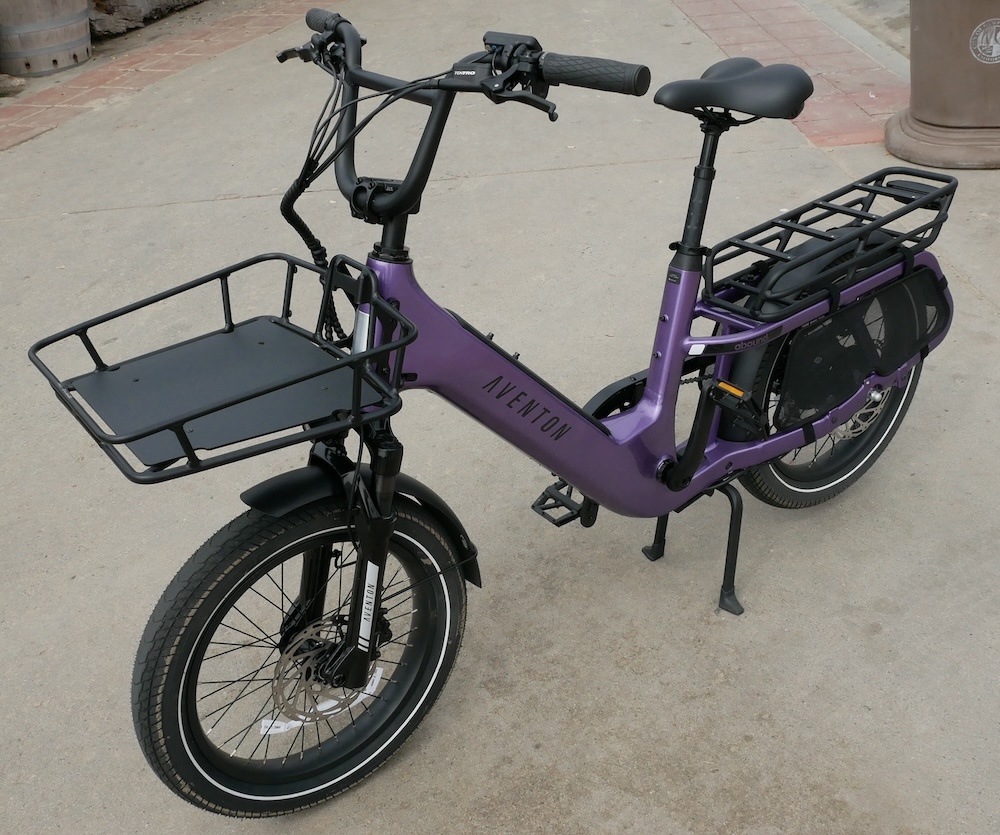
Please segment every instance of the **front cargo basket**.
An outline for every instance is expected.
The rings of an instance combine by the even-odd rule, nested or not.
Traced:
[[[415,326],[377,295],[375,277],[367,267],[338,255],[326,271],[288,255],[268,254],[252,258],[63,331],[37,343],[28,354],[50,383],[58,397],[129,479],[138,482],[157,482],[193,473],[307,440],[331,436],[393,414],[402,405],[398,392],[404,347],[416,337]],[[331,333],[330,302],[338,290],[369,315],[361,318],[379,338],[378,347],[354,353]],[[195,331],[195,335],[118,359],[106,355],[124,343],[149,344],[150,333],[166,327],[170,333]],[[259,306],[263,292],[276,286],[281,290],[270,314],[238,318],[234,311]],[[308,298],[320,310],[308,329],[292,321],[292,307]],[[62,377],[49,368],[50,353],[64,366],[88,369]],[[205,312],[221,301],[221,319]]]
[[[841,291],[903,259],[909,259],[933,243],[943,225],[957,185],[956,179],[944,174],[894,166],[878,171],[714,246],[706,256],[704,302],[754,320],[767,322],[782,320],[824,299],[836,308]],[[727,274],[719,277],[720,266],[725,265]]]

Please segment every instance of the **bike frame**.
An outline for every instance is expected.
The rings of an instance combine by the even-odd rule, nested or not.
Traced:
[[[599,505],[626,517],[662,517],[732,479],[742,470],[781,456],[831,432],[863,406],[875,388],[903,385],[921,356],[916,355],[889,377],[869,376],[854,396],[813,423],[760,440],[728,441],[719,436],[720,409],[708,410],[691,432],[698,437],[678,476],[668,477],[669,468],[678,466],[690,441],[679,443],[673,428],[682,374],[702,358],[715,358],[714,378],[724,381],[738,353],[759,349],[832,311],[829,298],[772,323],[747,320],[698,298],[705,258],[701,243],[719,137],[738,120],[703,118],[704,141],[683,232],[667,274],[641,401],[625,411],[598,419],[567,399],[543,379],[454,314],[438,306],[418,284],[405,244],[407,215],[416,211],[457,91],[482,91],[477,81],[467,83],[455,77],[422,85],[374,73],[361,67],[361,40],[353,26],[335,15],[324,24],[323,44],[338,43],[346,105],[338,127],[338,152],[333,159],[310,170],[310,181],[333,163],[338,186],[356,216],[382,227],[381,240],[367,261],[377,278],[379,296],[393,303],[418,329],[418,339],[405,350],[401,388],[421,388],[433,391],[493,431]],[[431,108],[405,180],[394,181],[358,176],[354,158],[358,95],[361,87],[386,92]],[[837,304],[844,306],[902,275],[906,266],[902,261],[840,292]],[[716,323],[716,336],[693,337],[691,325],[698,317]],[[336,66],[305,46],[299,57],[316,61],[334,76]],[[929,267],[942,276],[933,255],[921,251],[909,264]],[[485,61],[485,52],[463,60]],[[941,332],[929,347],[934,348],[946,334]]]
[[[749,442],[728,441],[718,437],[719,415],[714,418],[703,461],[685,487],[673,491],[658,477],[665,463],[676,462],[685,447],[675,439],[674,420],[681,377],[688,357],[717,355],[715,377],[723,379],[737,354],[755,349],[827,314],[830,303],[818,303],[778,323],[753,323],[710,307],[698,299],[701,272],[670,269],[667,274],[643,399],[628,411],[599,420],[592,417],[462,319],[437,305],[418,284],[411,262],[384,261],[372,255],[367,264],[377,275],[379,295],[398,303],[400,311],[418,327],[418,339],[406,349],[403,366],[404,387],[432,390],[598,503],[617,514],[635,517],[658,517],[684,507],[700,495],[731,479],[738,471],[770,460],[807,444],[810,438],[825,436],[861,408],[874,388],[903,385],[921,356],[915,356],[890,377],[870,376],[852,399],[807,426]],[[903,274],[902,262],[855,285],[842,294],[841,303],[846,305]],[[704,337],[691,336],[691,322],[700,317],[719,323],[719,335]],[[915,264],[940,272],[936,258],[926,252],[916,255]],[[945,338],[942,332],[930,347]]]

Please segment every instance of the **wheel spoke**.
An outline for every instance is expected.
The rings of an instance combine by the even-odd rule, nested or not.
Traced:
[[[261,599],[266,603],[271,606],[283,615],[286,610],[285,608],[279,605],[265,595],[255,587],[252,587],[249,591]],[[267,576],[279,591],[282,597],[289,601],[290,604],[292,601],[288,597],[273,580],[268,574]]]
[[[219,747],[222,748],[238,737],[240,738],[229,756],[235,756],[240,747],[246,739],[252,729],[264,718],[265,714],[271,713],[270,700],[265,700],[254,719],[223,742]],[[252,759],[254,755],[267,738],[264,734],[253,748],[249,755],[246,759]]]
[[[252,680],[244,683],[238,695],[226,704],[207,712],[203,715],[203,719],[210,719],[215,718],[215,722],[212,727],[215,728],[222,719],[226,718],[229,712],[235,705],[244,700],[249,698],[264,689],[270,687],[270,680],[251,689],[249,689]],[[214,694],[207,694],[199,698],[200,701]],[[217,693],[226,688],[221,688],[213,692]]]
[[[277,642],[274,636],[269,636],[264,640],[252,640],[251,643],[244,643],[240,644],[229,642],[213,641],[210,646],[226,646],[230,649],[226,649],[212,655],[206,655],[205,661],[214,660],[241,649],[262,649],[266,648],[273,649],[277,649]]]
[[[231,610],[238,614],[250,624],[255,629],[260,632],[260,636],[266,640],[271,636],[252,619],[243,612],[238,605],[234,605]],[[236,631],[240,631],[230,624],[226,626]]]

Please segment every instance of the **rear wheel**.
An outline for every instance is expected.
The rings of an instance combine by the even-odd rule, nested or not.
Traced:
[[[934,338],[946,330],[952,314],[938,276],[929,269],[919,268],[769,346],[739,354],[732,365],[732,383],[752,393],[769,435],[809,424],[837,409],[855,394],[872,373],[896,378],[899,385],[870,390],[868,399],[857,412],[830,433],[786,455],[746,471],[740,478],[750,493],[768,503],[789,509],[813,506],[838,495],[863,476],[885,450],[901,424],[913,398],[922,368],[919,361],[904,375],[895,374],[911,358],[924,351]],[[750,433],[724,421],[719,434],[729,440],[752,441]],[[890,239],[873,239],[865,237],[872,246]],[[854,264],[854,255],[843,256]]]
[[[323,664],[343,642],[358,551],[345,513],[330,502],[319,502],[276,519],[251,510],[207,542],[191,559],[166,590],[147,627],[137,655],[133,691],[133,713],[140,744],[155,773],[184,800],[219,813],[242,816],[278,815],[313,805],[353,785],[383,764],[421,722],[443,687],[458,652],[465,621],[465,587],[454,548],[436,522],[416,505],[397,503],[397,529],[390,543],[381,607],[373,632],[379,649],[365,685],[355,690],[336,685],[337,678],[323,675]],[[301,601],[300,590],[321,587],[322,600]]]
[[[910,371],[902,386],[873,390],[865,404],[844,423],[828,434],[785,455],[744,471],[739,480],[753,496],[773,506],[792,509],[814,506],[835,497],[860,479],[882,454],[898,429],[911,403],[920,375],[921,366],[918,362]],[[761,363],[754,389],[754,400],[761,408],[769,427],[773,427],[786,367],[789,338],[768,349]]]

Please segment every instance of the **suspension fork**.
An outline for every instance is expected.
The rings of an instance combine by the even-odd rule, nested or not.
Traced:
[[[344,639],[335,652],[320,665],[317,674],[334,686],[360,690],[368,682],[370,666],[377,656],[379,641],[378,623],[381,613],[381,597],[389,543],[395,528],[396,515],[393,504],[397,478],[401,469],[403,445],[395,438],[387,420],[363,427],[362,439],[371,454],[373,477],[371,489],[359,478],[354,501],[349,509],[358,552]],[[300,599],[309,601],[309,613],[324,607],[325,587],[333,554],[325,548],[307,553],[304,563]],[[321,611],[312,618],[306,612],[307,623],[323,615]]]

